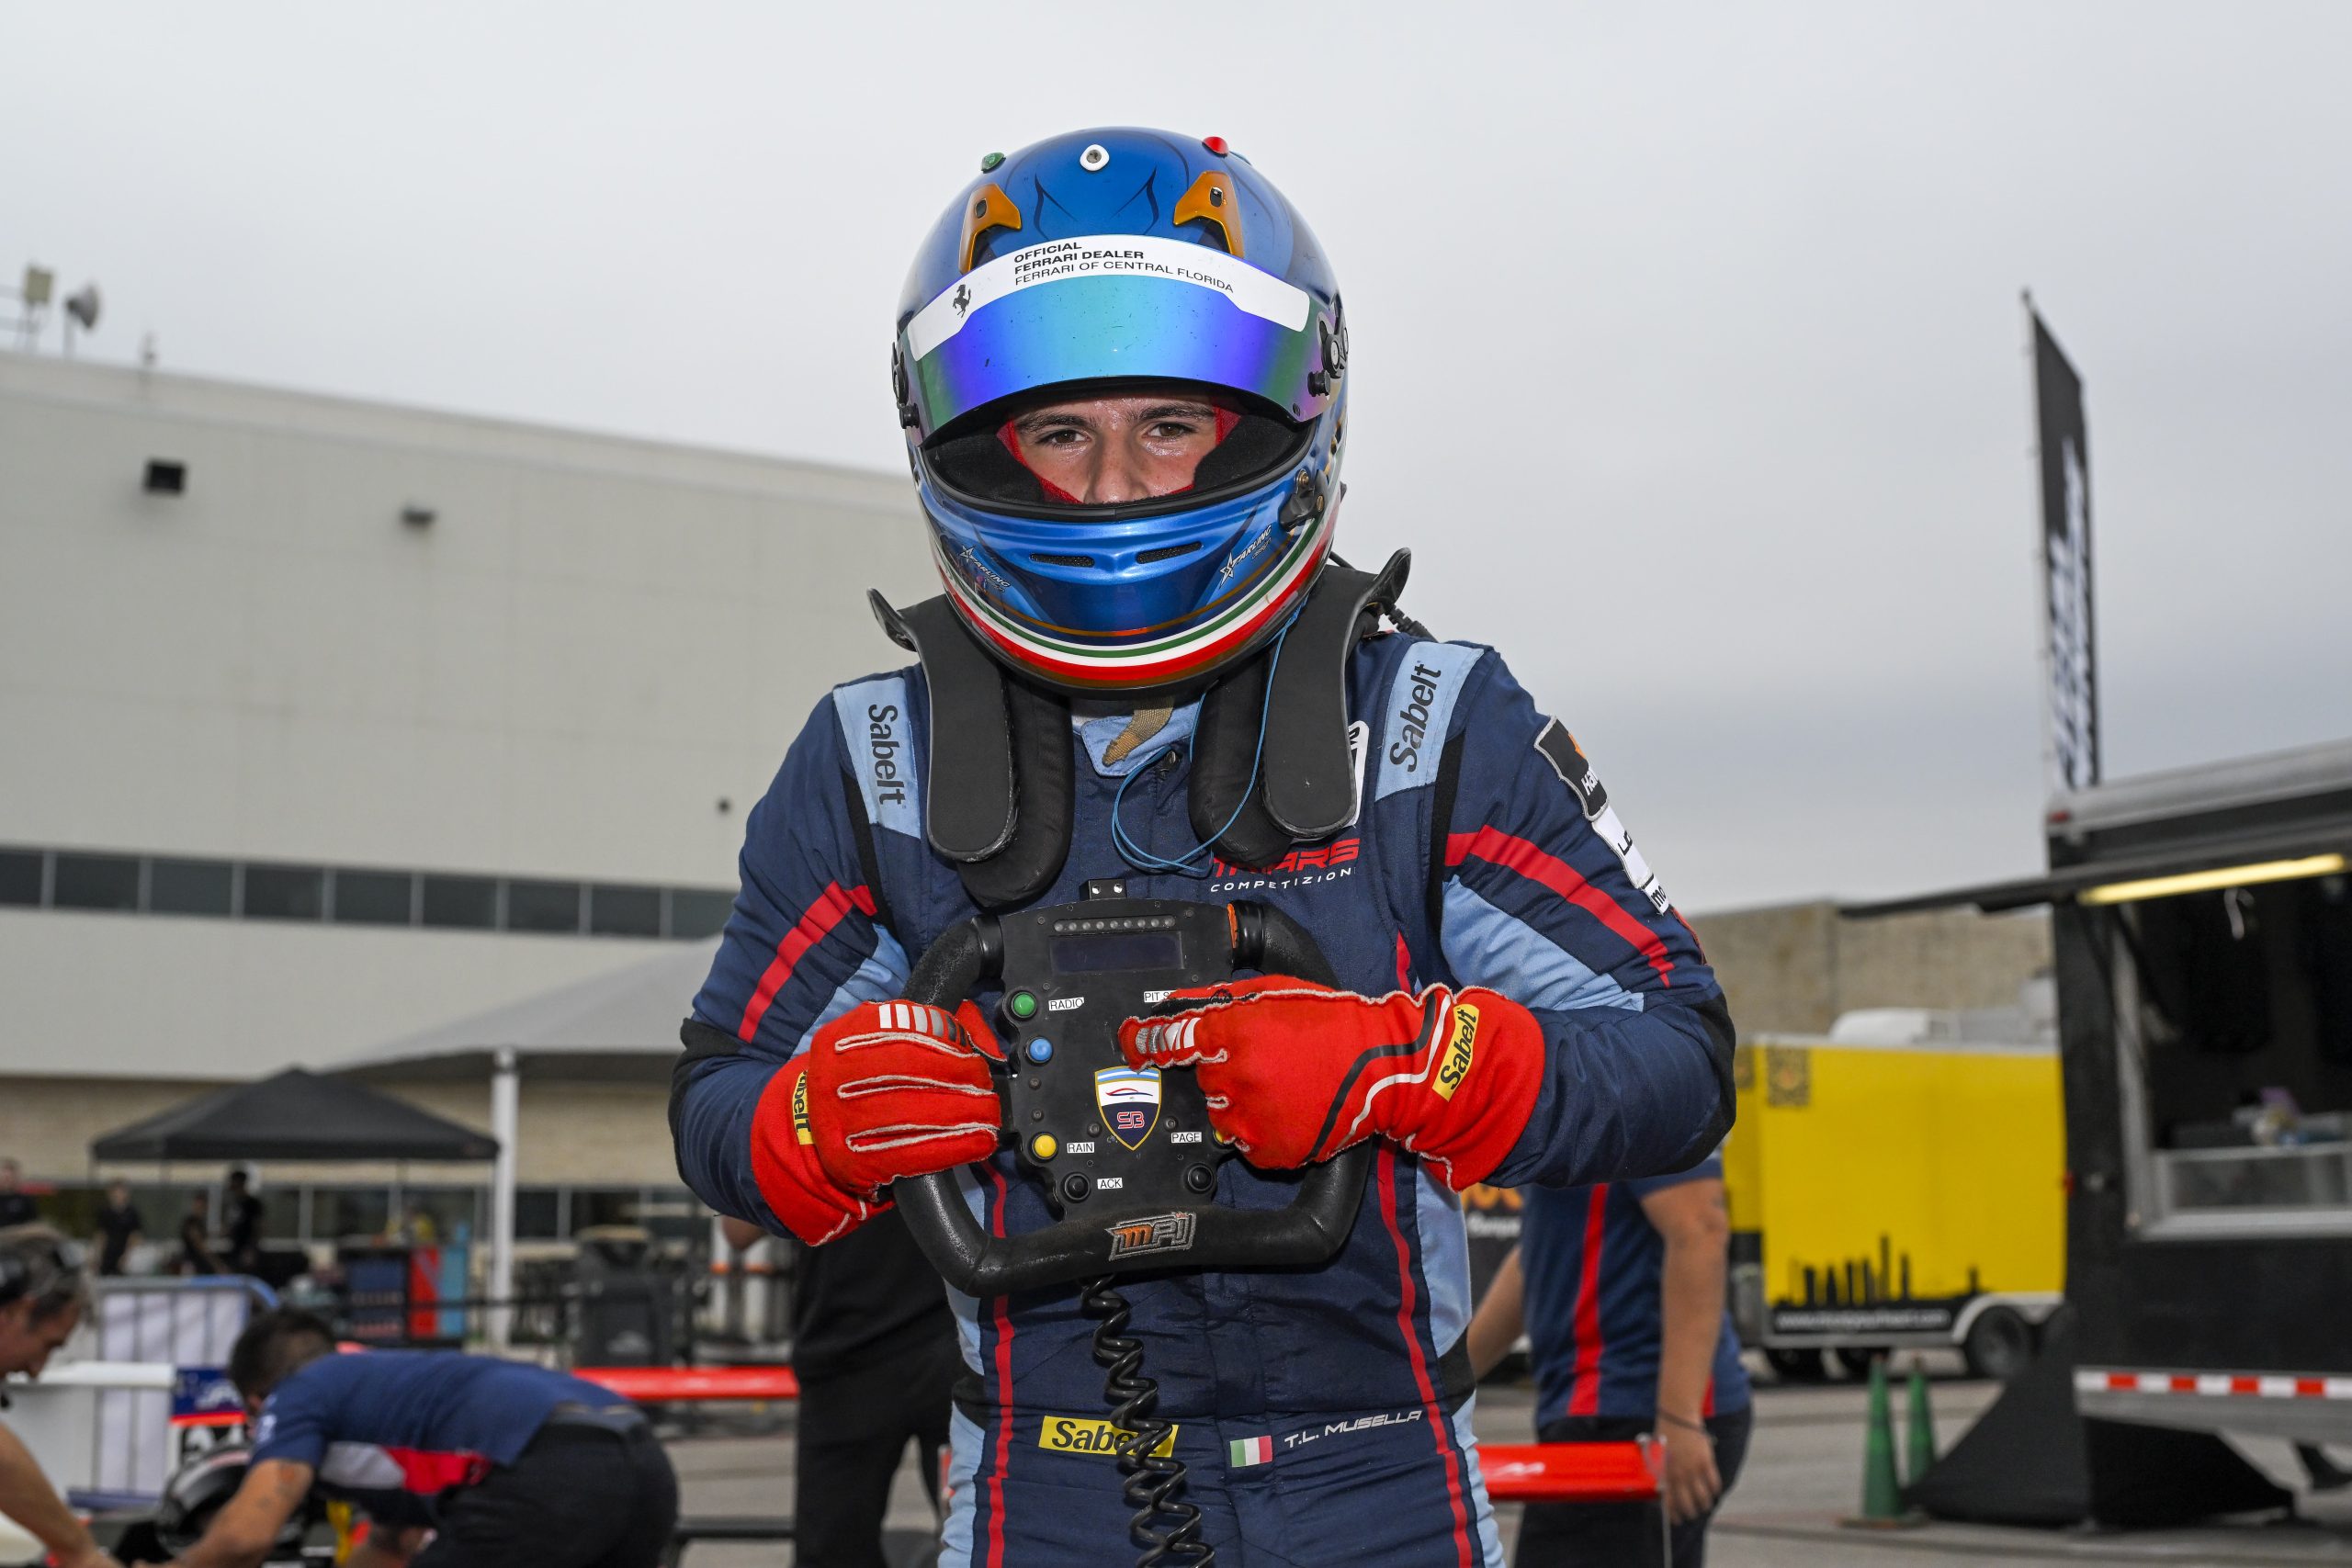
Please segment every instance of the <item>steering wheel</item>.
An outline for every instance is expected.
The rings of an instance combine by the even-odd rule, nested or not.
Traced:
[[[1128,1272],[1318,1265],[1336,1253],[1353,1226],[1374,1150],[1365,1142],[1308,1169],[1286,1207],[1243,1210],[1215,1201],[1214,1162],[1234,1153],[1203,1138],[1203,1126],[1163,1132],[1158,1077],[1127,1070],[1114,1043],[1117,1021],[1149,1012],[1177,987],[1215,983],[1242,970],[1295,976],[1336,988],[1336,975],[1306,929],[1272,906],[1110,897],[1008,915],[973,917],[944,931],[916,964],[904,997],[952,1011],[989,981],[1002,980],[1016,1039],[1011,1056],[1005,1129],[1025,1167],[1043,1179],[1063,1216],[1041,1229],[997,1237],[982,1230],[951,1171],[897,1180],[892,1194],[919,1247],[953,1288],[985,1298]],[[1102,1102],[1102,1115],[1135,1118],[1112,1128],[1096,1122],[1085,1144],[1087,1169],[1054,1175],[1069,1159],[1055,1137],[1032,1131],[1047,1112],[1036,1108],[1016,1125],[1023,1106],[1069,1105],[1081,1088]],[[1123,1128],[1140,1123],[1141,1110],[1114,1109],[1100,1085],[1108,1079],[1151,1096],[1152,1123],[1130,1144]]]

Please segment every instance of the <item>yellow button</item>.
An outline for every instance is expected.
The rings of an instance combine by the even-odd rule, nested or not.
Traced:
[[[1058,1151],[1058,1145],[1055,1137],[1048,1134],[1039,1134],[1032,1141],[1030,1151],[1038,1161],[1048,1161],[1054,1158]]]

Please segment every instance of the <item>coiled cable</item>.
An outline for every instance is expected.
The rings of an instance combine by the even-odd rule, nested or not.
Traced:
[[[1112,1424],[1121,1434],[1118,1465],[1125,1477],[1124,1499],[1136,1511],[1130,1524],[1131,1540],[1145,1551],[1136,1568],[1161,1568],[1164,1563],[1190,1563],[1214,1568],[1216,1549],[1198,1539],[1202,1509],[1178,1496],[1185,1482],[1186,1466],[1171,1453],[1157,1452],[1174,1427],[1155,1414],[1159,1385],[1140,1373],[1142,1342],[1125,1334],[1131,1310],[1108,1276],[1084,1282],[1080,1298],[1083,1312],[1099,1319],[1091,1348],[1095,1363],[1106,1371],[1105,1397],[1111,1407]],[[1164,1532],[1156,1524],[1161,1515],[1174,1521]]]

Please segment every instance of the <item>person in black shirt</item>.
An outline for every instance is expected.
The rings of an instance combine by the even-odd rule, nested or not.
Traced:
[[[953,1317],[939,1274],[922,1256],[899,1216],[893,1210],[835,1241],[815,1247],[794,1238],[793,1367],[801,1389],[796,1431],[795,1561],[808,1568],[885,1568],[881,1533],[893,1479],[910,1441],[917,1443],[922,1481],[935,1506],[955,1384],[964,1369]],[[731,1219],[724,1224],[730,1244],[741,1249],[762,1233],[755,1227]]]
[[[0,1229],[35,1223],[39,1217],[32,1197],[20,1190],[21,1171],[17,1162],[12,1158],[0,1158]]]
[[[225,1271],[213,1250],[210,1237],[209,1195],[200,1190],[191,1194],[188,1213],[184,1217],[180,1229],[180,1255],[175,1263],[176,1271],[183,1275],[200,1276],[220,1274]]]
[[[142,1238],[143,1220],[135,1205],[131,1202],[128,1184],[118,1179],[109,1185],[107,1203],[98,1215],[95,1249],[97,1257],[96,1272],[101,1277],[121,1276],[128,1251]]]
[[[232,1169],[228,1173],[225,1228],[227,1260],[231,1271],[246,1275],[259,1274],[261,1253],[262,1203],[249,1190],[249,1175],[243,1169]]]

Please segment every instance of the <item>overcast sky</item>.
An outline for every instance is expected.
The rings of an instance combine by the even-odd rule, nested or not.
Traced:
[[[1307,214],[1335,261],[1351,307],[1352,420],[1341,548],[1362,562],[1414,545],[1413,610],[1442,634],[1492,641],[1587,746],[1667,885],[1688,908],[1895,893],[2034,870],[2041,779],[2030,384],[2018,291],[2029,286],[2086,380],[2109,775],[2352,735],[2352,5],[2316,5],[1190,6],[250,5],[11,6],[0,113],[0,272],[36,258],[107,293],[93,355],[127,360],[153,329],[164,368],[869,466],[903,464],[885,377],[892,310],[912,244],[988,152],[1088,122],[1224,134]]]

